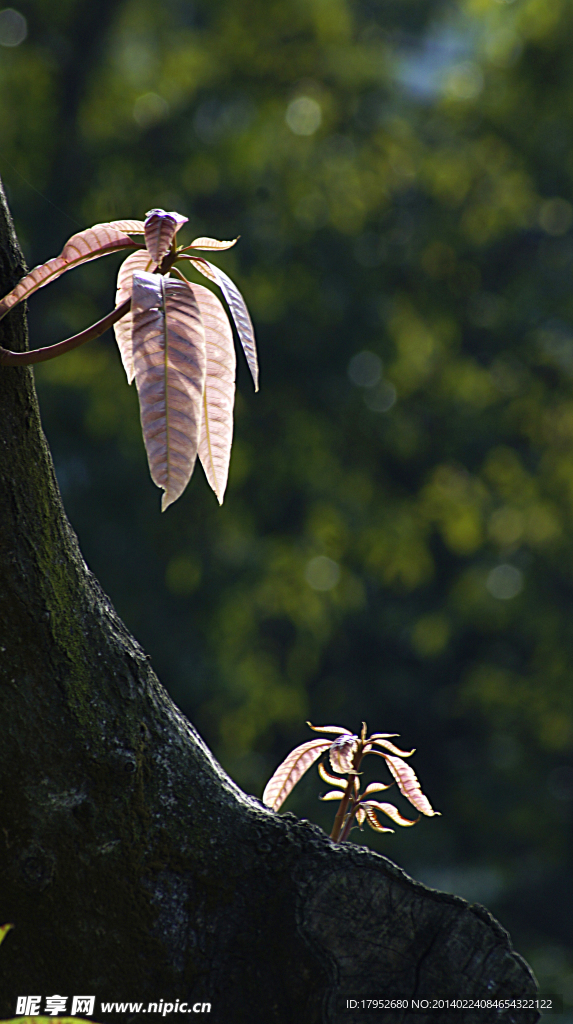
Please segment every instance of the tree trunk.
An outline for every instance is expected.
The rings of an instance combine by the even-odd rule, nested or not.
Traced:
[[[345,998],[495,998],[535,996],[535,983],[525,963],[513,952],[507,934],[484,909],[422,887],[383,857],[351,844],[335,846],[319,829],[290,815],[278,816],[241,792],[222,771],[196,732],[170,700],[136,641],[130,636],[84,562],[62,506],[49,452],[41,429],[31,370],[9,367],[0,369],[0,811],[0,924],[14,923],[0,949],[0,1016],[13,1017],[18,995],[49,996],[71,996],[95,994],[95,1020],[139,1020],[136,1009],[106,1013],[100,1003],[116,1001],[168,1003],[211,1004],[209,1020],[223,1024],[308,1024],[371,1019],[345,1009]],[[3,295],[23,273],[23,263],[3,197],[0,212],[0,285]],[[0,345],[20,351],[27,345],[24,312],[19,306],[0,325]],[[497,1021],[495,1011],[443,1012],[427,1016],[432,1021]],[[376,1015],[379,1021],[423,1021],[427,1015],[406,1011]],[[523,1022],[538,1020],[537,1011],[515,1011],[502,1019]]]

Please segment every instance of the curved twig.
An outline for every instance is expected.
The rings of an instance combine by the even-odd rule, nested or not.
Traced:
[[[101,335],[116,322],[129,312],[131,305],[131,299],[127,299],[124,303],[117,307],[105,317],[82,332],[69,338],[50,346],[24,352],[15,352],[0,347],[0,365],[13,366],[29,365],[53,359]]]

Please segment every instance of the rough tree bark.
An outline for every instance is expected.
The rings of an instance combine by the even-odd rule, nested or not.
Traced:
[[[13,1017],[18,994],[96,994],[96,1021],[102,1000],[211,1002],[210,1019],[218,1024],[309,1024],[370,1019],[341,1011],[342,996],[492,998],[535,994],[535,982],[504,931],[484,909],[422,887],[386,859],[350,843],[336,847],[320,830],[289,815],[274,815],[233,785],[158,681],[145,654],[124,627],[81,556],[75,536],[65,516],[40,422],[31,371],[12,367],[0,370],[0,918],[15,925],[0,949],[0,1016]],[[0,212],[0,285],[3,295],[25,271],[3,196]],[[381,1013],[379,1021],[483,1021],[500,1019],[497,1013],[468,1011],[462,1014]],[[25,313],[18,307],[0,325],[0,345],[20,351],[26,346]],[[535,1011],[513,1011],[502,1020],[528,1023],[539,1019]],[[129,1011],[106,1019],[117,1021],[136,1019]]]

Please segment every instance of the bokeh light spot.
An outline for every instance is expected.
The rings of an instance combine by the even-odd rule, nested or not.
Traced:
[[[307,96],[299,96],[288,105],[285,117],[286,122],[291,131],[295,134],[303,136],[309,136],[315,133],[322,121],[322,111],[319,103],[315,100]]]
[[[333,589],[339,581],[340,577],[340,568],[337,562],[325,556],[318,556],[311,559],[307,564],[305,568],[305,577],[306,581],[314,590],[321,591],[327,591]]]
[[[348,367],[348,375],[353,384],[360,387],[369,388],[375,387],[380,382],[382,371],[382,360],[374,353],[367,350],[363,350],[352,357],[349,362]]]
[[[522,572],[516,567],[506,563],[503,563],[492,570],[488,575],[486,583],[486,587],[492,596],[499,600],[509,600],[515,597],[522,591],[524,584],[524,580]]]
[[[15,47],[19,45],[26,39],[28,32],[26,19],[21,13],[14,9],[9,8],[0,11],[0,45],[8,47]]]

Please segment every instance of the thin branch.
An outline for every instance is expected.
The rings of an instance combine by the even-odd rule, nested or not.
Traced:
[[[330,837],[335,842],[339,842],[344,823],[345,818],[349,803],[354,789],[355,779],[354,772],[349,777],[346,789],[340,803],[335,819]]]
[[[82,332],[53,345],[34,350],[18,353],[0,347],[0,365],[13,366],[29,365],[53,359],[101,335],[109,328],[129,312],[131,305],[131,298],[129,298],[105,317]]]

